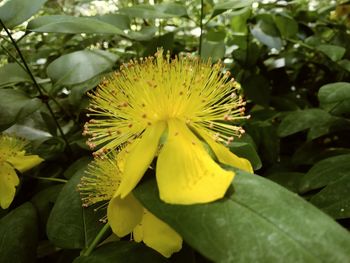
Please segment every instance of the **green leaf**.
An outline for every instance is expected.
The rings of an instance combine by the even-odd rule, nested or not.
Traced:
[[[343,155],[335,156],[320,161],[313,166],[306,174],[303,178],[300,183],[300,189],[299,187],[300,192],[305,192],[323,187],[329,184],[338,180],[342,177],[350,173],[350,154],[345,154]]]
[[[4,5],[0,7],[0,18],[8,28],[12,28],[22,23],[28,19],[33,15],[39,11],[42,6],[47,0],[33,0],[29,1],[17,0],[8,0]],[[0,28],[1,30],[1,25]]]
[[[279,31],[275,24],[275,23],[271,16],[266,14],[261,15],[257,16],[257,23],[251,27],[251,34],[261,42],[270,48],[274,48],[278,50],[280,50],[282,46],[282,41],[280,37]]]
[[[242,86],[244,90],[244,92],[248,99],[250,99],[257,104],[265,106],[269,106],[270,96],[270,84],[268,79],[262,75],[255,74],[253,75],[249,75],[245,77],[245,78],[242,82]]]
[[[186,17],[188,16],[186,7],[184,5],[175,3],[162,3],[160,4],[153,5],[145,4],[141,4],[123,8],[122,7],[119,11],[132,17],[134,17],[146,19],[165,18],[182,17]]]
[[[166,51],[171,51],[173,47],[174,39],[174,33],[172,32],[171,32],[164,34],[164,35],[153,38],[150,42],[147,43],[147,46],[143,53],[143,56],[150,56],[154,55],[157,50],[157,48],[161,47]]]
[[[338,64],[339,65],[344,69],[349,72],[350,72],[350,60],[344,59],[342,60],[337,62]]]
[[[0,87],[18,83],[21,82],[31,82],[31,79],[27,72],[21,67],[16,63],[11,63],[7,64],[3,65],[5,66],[0,67]]]
[[[225,43],[223,42],[217,42],[205,40],[202,43],[201,55],[202,59],[206,60],[210,58],[214,62],[224,57],[225,53]]]
[[[350,185],[350,173],[348,173],[342,177],[338,180],[329,184],[323,189],[318,193],[312,197],[311,202],[312,203],[334,218],[336,219],[349,218],[350,216],[350,197],[349,193]]]
[[[4,130],[11,126],[17,121],[19,121],[24,118],[31,114],[42,106],[42,102],[36,98],[31,98],[23,92],[17,90],[9,89],[0,89],[0,103],[1,107],[0,116],[0,130]]]
[[[117,59],[117,56],[109,52],[100,50],[82,50],[67,54],[66,54],[58,58],[52,62],[47,68],[47,73],[50,78],[57,84],[64,85],[70,85],[80,83],[90,79],[101,73],[111,69]]]
[[[129,17],[125,15],[119,14],[107,14],[105,15],[92,17],[106,23],[108,23],[122,30],[125,30],[130,29],[130,25],[131,21]]]
[[[288,38],[293,37],[297,34],[298,30],[298,24],[293,18],[286,15],[283,15],[279,14],[281,15],[276,15],[274,18],[276,25],[280,32],[283,37]]]
[[[346,82],[335,82],[337,83],[332,83],[325,85],[321,87],[318,93],[318,98],[320,102],[320,106],[326,110],[334,114],[350,113],[350,83]]]
[[[273,181],[294,192],[298,192],[299,188],[300,181],[301,179],[304,175],[303,173],[293,172],[275,172],[273,173],[268,175],[267,178]]]
[[[99,247],[95,250],[88,256],[81,256],[75,259],[73,263],[96,263],[119,262],[137,263],[142,262],[168,262],[166,259],[156,252],[142,244],[138,243],[123,241],[118,241],[105,244]]]
[[[230,150],[235,154],[241,157],[248,159],[251,163],[253,167],[254,170],[257,170],[261,168],[262,164],[260,159],[255,149],[252,145],[252,144],[244,142],[232,142],[229,146]]]
[[[327,112],[321,109],[315,109],[311,109],[299,110],[288,113],[283,119],[278,129],[278,133],[280,137],[285,137],[295,133],[309,129],[316,126],[323,126],[328,124],[332,120],[332,116]]]
[[[44,229],[40,229],[45,233],[45,228],[51,209],[57,198],[57,197],[63,186],[63,184],[58,184],[60,185],[54,185],[46,188],[41,191],[34,196],[31,200],[31,201],[37,210],[38,212],[38,219],[40,223],[39,226]]]
[[[332,45],[326,44],[323,44],[316,46],[317,47],[315,48],[323,53],[333,61],[339,61],[344,55],[346,51],[346,50],[344,47]]]
[[[248,32],[247,21],[249,17],[250,17],[252,12],[251,8],[244,8],[241,13],[236,14],[232,17],[231,22],[231,26],[232,30],[236,33],[240,33],[246,35]]]
[[[83,173],[88,164],[92,161],[92,157],[88,156],[85,156],[80,158],[71,164],[63,174],[65,178],[69,179],[73,177],[76,173]]]
[[[64,15],[52,15],[50,16],[42,16],[37,18],[30,21],[27,27],[27,30],[35,32],[44,32],[76,34],[81,33],[106,34],[114,34],[123,36],[127,36],[126,35],[123,30],[123,26],[126,24],[122,24],[121,28],[117,27],[115,24],[111,24],[111,18],[105,18],[97,17],[99,18],[89,17],[76,17]],[[107,20],[109,22],[104,22]]]
[[[228,10],[239,10],[251,6],[253,2],[253,0],[227,0],[223,1],[214,5],[214,8],[211,18],[213,18],[218,15]]]
[[[0,256],[1,262],[12,263],[27,263],[36,262],[36,249],[38,240],[37,219],[36,211],[32,204],[27,202],[0,219]]]
[[[212,203],[196,205],[171,205],[165,203],[160,200],[155,180],[151,180],[138,187],[134,192],[144,206],[175,229],[181,235],[185,241],[203,255],[214,262],[305,262],[345,262],[349,260],[350,250],[350,236],[347,231],[325,214],[301,198],[276,184],[259,176],[238,171],[233,183],[233,190],[222,199]]]
[[[106,212],[100,210],[100,213],[95,212],[93,208],[83,208],[81,202],[80,195],[77,190],[77,186],[85,170],[81,169],[66,183],[59,195],[52,210],[47,223],[47,235],[50,241],[54,243],[57,247],[71,249],[81,249],[86,247],[92,241],[103,226],[103,224],[99,221],[103,216],[102,212]]]

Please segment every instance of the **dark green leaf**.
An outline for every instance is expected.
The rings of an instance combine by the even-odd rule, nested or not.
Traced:
[[[36,211],[31,203],[27,202],[0,219],[0,256],[1,262],[12,263],[32,263],[36,262],[36,249],[38,240],[37,219]]]
[[[6,64],[0,68],[0,87],[21,82],[31,82],[31,79],[25,70],[16,63],[8,63],[10,64]]]
[[[348,173],[342,177],[338,180],[334,182],[329,184],[323,189],[319,193],[312,197],[311,202],[318,207],[336,219],[349,218],[350,216],[350,197],[349,193],[350,185],[350,173]]]
[[[61,56],[55,60],[48,66],[47,71],[48,76],[54,81],[58,84],[63,85],[70,85],[80,83],[90,79],[103,72],[111,69],[117,59],[117,56],[109,52],[100,50],[81,50]]]
[[[46,223],[50,213],[52,207],[55,202],[57,197],[63,186],[63,184],[58,184],[60,185],[54,185],[46,188],[35,195],[31,200],[38,212],[39,220],[41,229],[45,234]]]
[[[316,109],[312,109],[300,110],[291,112],[284,117],[278,129],[279,136],[284,137],[298,132],[303,131],[312,127],[326,125],[332,120],[332,116],[327,112],[323,110],[315,108]]]
[[[136,188],[135,194],[146,208],[173,227],[184,239],[190,245],[213,262],[337,262],[342,263],[349,260],[350,250],[350,236],[348,232],[325,214],[298,196],[270,181],[258,176],[245,173],[238,171],[233,184],[233,191],[221,200],[209,204],[193,205],[172,205],[164,203],[160,200],[155,180],[151,180]]]
[[[321,87],[318,93],[318,98],[320,102],[320,106],[326,110],[330,112],[334,114],[350,113],[350,83],[346,82],[337,82],[335,83],[328,84]]]
[[[122,30],[125,30],[130,29],[130,22],[131,22],[129,17],[125,15],[119,14],[107,14],[105,15],[92,17],[95,18],[106,23],[108,23]]]
[[[261,168],[262,164],[260,159],[255,149],[251,144],[244,142],[232,142],[229,146],[231,151],[235,154],[241,157],[248,159],[251,163],[253,167],[254,170],[257,170]]]
[[[59,195],[53,208],[47,223],[47,235],[50,241],[54,243],[58,247],[70,249],[81,249],[87,246],[92,241],[103,226],[104,225],[98,221],[102,218],[103,214],[95,212],[92,207],[88,208],[83,208],[80,198],[80,195],[77,190],[77,186],[85,170],[81,169],[66,183]]]
[[[270,84],[268,79],[262,75],[248,75],[242,82],[242,86],[246,95],[248,99],[250,99],[257,104],[264,105],[262,106],[266,106],[269,104],[270,96]]]
[[[97,263],[120,262],[136,263],[143,262],[156,262],[168,262],[166,259],[156,252],[142,244],[132,242],[122,241],[113,242],[102,245],[92,252],[90,256],[81,256],[74,260],[74,263]]]
[[[306,174],[301,181],[300,186],[300,191],[303,192],[307,192],[307,191],[323,187],[329,184],[338,180],[342,177],[350,173],[350,154],[341,155],[325,159],[315,164]]]
[[[219,3],[215,4],[213,12],[211,16],[211,18],[212,18],[228,10],[238,10],[251,6],[251,5],[253,2],[253,0],[224,0],[226,1],[222,1]]]
[[[33,15],[39,11],[42,6],[47,0],[33,0],[29,1],[17,0],[8,0],[4,5],[0,7],[0,18],[8,28],[12,28],[22,23],[28,19]]]
[[[151,5],[147,4],[143,4],[135,5],[130,7],[122,8],[119,11],[128,15],[132,17],[144,18],[144,19],[167,18],[179,17],[188,16],[187,13],[186,7],[184,5],[175,3],[160,3],[162,4]]]
[[[0,89],[0,104],[2,108],[0,112],[0,130],[6,129],[12,125],[16,122],[26,117],[31,114],[42,106],[42,102],[36,98],[31,98],[23,92],[17,90],[9,89]]]
[[[240,33],[245,35],[248,33],[248,29],[247,22],[248,18],[250,17],[252,12],[251,8],[244,8],[241,13],[235,14],[232,18],[231,22],[231,26],[232,30],[236,33]]]
[[[83,173],[87,166],[92,160],[92,157],[87,156],[83,156],[85,157],[82,157],[71,164],[64,173],[65,178],[69,179],[73,177],[75,173]]]
[[[30,21],[27,27],[27,30],[35,32],[41,32],[64,33],[74,34],[83,33],[106,34],[114,34],[124,36],[126,36],[122,28],[117,27],[115,24],[111,24],[111,19],[109,22],[105,22],[103,18],[85,17],[77,17],[62,15],[53,15],[49,16],[45,16],[39,17]],[[104,18],[107,20],[109,18]]]
[[[304,175],[303,173],[293,172],[275,172],[273,173],[268,175],[267,178],[277,183],[294,192],[298,192],[299,188],[300,181],[301,179]]]
[[[291,17],[284,15],[276,15],[274,18],[276,25],[280,32],[283,37],[286,38],[294,37],[297,34],[298,30],[298,25],[296,21]]]
[[[344,56],[346,49],[343,47],[332,45],[327,44],[323,44],[316,46],[316,48],[323,53],[333,61],[337,61],[341,59]]]
[[[201,57],[205,60],[211,58],[212,61],[214,62],[224,57],[225,53],[225,46],[224,42],[216,42],[204,40],[202,44],[201,55]]]
[[[345,59],[338,62],[338,64],[344,69],[349,72],[350,72],[350,60]]]
[[[282,46],[282,40],[281,40],[279,32],[271,16],[266,14],[262,15],[260,15],[257,19],[257,23],[251,27],[251,34],[261,42],[270,48],[274,48],[278,50],[280,50]]]

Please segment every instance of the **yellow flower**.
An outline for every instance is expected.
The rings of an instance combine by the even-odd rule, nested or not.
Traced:
[[[109,149],[115,149],[119,146],[131,143],[130,152],[125,164],[125,177],[116,194],[124,199],[138,183],[159,151],[156,169],[156,177],[161,199],[166,202],[176,204],[183,204],[206,203],[223,197],[234,176],[233,172],[222,169],[210,156],[203,141],[210,147],[218,162],[240,168],[251,172],[252,168],[249,161],[238,157],[229,151],[224,145],[230,143],[235,136],[240,136],[244,131],[241,127],[234,125],[237,120],[248,118],[244,114],[244,103],[241,97],[237,94],[240,88],[239,84],[231,78],[229,72],[222,73],[221,63],[212,66],[210,62],[205,63],[196,58],[187,56],[170,60],[169,54],[165,59],[160,49],[155,56],[133,61],[122,66],[120,71],[101,84],[98,90],[92,95],[90,108],[93,119],[86,123],[84,133],[91,136],[87,142],[89,146],[93,148],[98,145],[105,145],[94,154],[100,154]]]
[[[135,241],[139,242],[143,241],[146,245],[154,249],[166,257],[170,257],[172,253],[179,251],[182,246],[182,238],[169,226],[155,216],[141,205],[137,199],[130,193],[126,197],[122,199],[115,194],[124,178],[123,173],[123,164],[124,156],[123,153],[119,155],[111,154],[102,157],[98,157],[90,164],[85,176],[81,180],[81,182],[78,187],[82,197],[83,206],[88,206],[103,201],[108,201],[107,216],[108,221],[114,233],[120,237],[132,233]]]
[[[25,155],[25,150],[26,142],[22,139],[7,135],[3,134],[4,135],[0,135],[0,205],[2,209],[8,208],[12,202],[14,198],[16,190],[16,187],[19,183],[19,179],[17,176],[15,169],[16,169],[22,173],[30,169],[39,164],[43,161],[39,156],[35,155]]]

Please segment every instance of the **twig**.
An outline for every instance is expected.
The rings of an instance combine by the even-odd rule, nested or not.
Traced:
[[[63,131],[56,118],[52,109],[47,100],[45,100],[46,95],[43,93],[35,78],[25,60],[16,42],[13,38],[11,34],[1,19],[0,18],[0,23],[1,25],[4,29],[9,37],[17,52],[20,57],[23,64],[27,72],[32,80],[34,85],[39,93],[42,101],[46,106],[48,110],[53,118],[56,125],[62,138],[65,142],[70,154],[72,153],[72,151],[69,145],[69,143],[66,137],[65,136]]]

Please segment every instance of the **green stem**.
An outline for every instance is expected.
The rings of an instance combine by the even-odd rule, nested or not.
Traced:
[[[28,176],[28,177],[36,179],[50,181],[63,183],[67,183],[68,181],[68,180],[57,178],[44,177],[38,176]]]
[[[110,227],[108,223],[106,223],[96,236],[94,240],[91,243],[83,252],[82,250],[82,256],[89,256],[94,249],[98,244],[104,235],[109,229],[109,227]]]
[[[67,139],[64,134],[64,133],[55,116],[53,110],[50,105],[49,102],[44,99],[42,99],[46,97],[36,80],[24,58],[22,53],[19,48],[16,42],[13,38],[11,34],[1,19],[0,18],[0,23],[6,32],[21,59],[22,62],[33,83],[40,95],[44,104],[45,104],[55,123],[63,140],[65,141],[67,148],[69,151],[69,153],[73,153],[69,145],[69,143]]]
[[[200,17],[200,31],[199,46],[198,50],[200,51],[198,51],[200,58],[201,56],[202,47],[203,35],[203,21],[204,5],[203,0],[201,0],[201,4]]]

